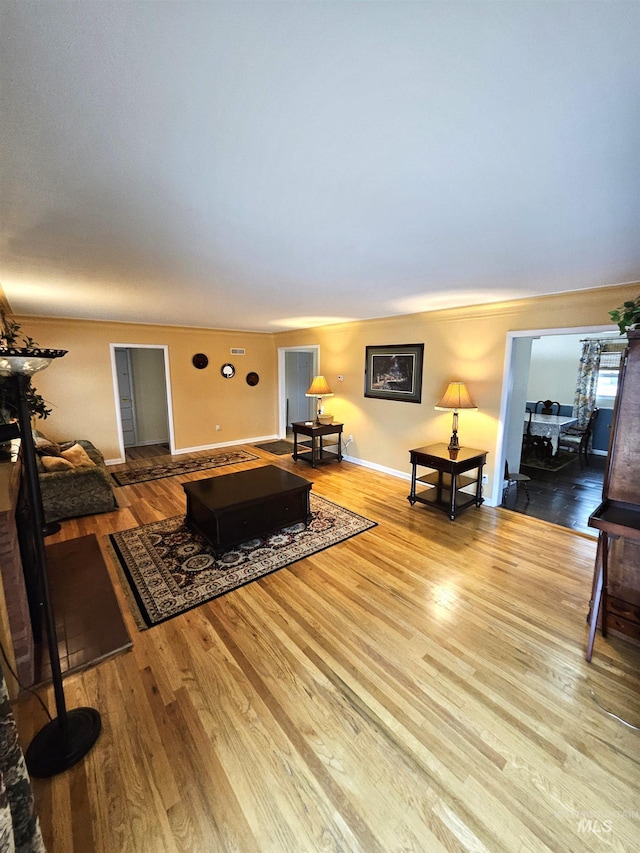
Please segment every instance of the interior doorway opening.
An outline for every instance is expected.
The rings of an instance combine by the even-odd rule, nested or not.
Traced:
[[[168,364],[168,350],[165,345],[111,344],[111,351],[115,405],[121,461],[126,459],[126,448],[150,445],[166,445],[169,452],[174,454],[175,446],[171,413],[171,399]]]
[[[592,327],[528,330],[508,333],[500,419],[500,432],[497,445],[497,464],[491,499],[492,506],[505,506],[502,499],[505,482],[499,472],[504,471],[507,459],[510,471],[520,471],[525,411],[529,396],[530,374],[534,342],[549,336],[566,336],[577,340],[582,337],[612,336],[611,325]],[[576,453],[576,461],[557,473],[541,472],[534,474],[540,481],[538,488],[530,483],[531,501],[526,503],[523,492],[516,506],[513,488],[510,502],[505,507],[573,529],[591,533],[587,526],[588,516],[598,503],[601,486],[605,455],[592,457],[590,466],[581,465]],[[576,351],[575,363],[566,369],[572,372],[569,380],[574,390],[578,373],[579,351]],[[573,391],[570,400],[558,401],[562,403],[573,403]],[[531,475],[532,471],[526,467],[521,472]],[[553,370],[558,371],[561,365],[554,365]]]
[[[278,348],[279,415],[279,438],[286,438],[291,432],[291,423],[298,421],[311,420],[315,412],[316,400],[305,396],[314,376],[319,374],[319,345],[290,347]]]

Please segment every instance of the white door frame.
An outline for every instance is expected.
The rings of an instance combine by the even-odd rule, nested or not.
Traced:
[[[131,358],[131,354],[129,349],[115,348],[116,364],[116,368],[118,368],[118,353],[122,353],[126,362],[126,369],[128,373],[129,395],[129,401],[131,412],[131,417],[132,425],[131,429],[133,440],[130,444],[137,445],[137,428],[135,399],[133,393]],[[121,381],[125,381],[118,370],[118,386],[120,421],[120,427],[123,438],[123,446],[128,446],[124,441],[124,428],[122,422],[122,416],[123,402]]]
[[[169,445],[171,454],[175,454],[175,443],[173,417],[173,413],[169,365],[168,345],[152,344],[146,345],[131,343],[110,343],[110,350],[114,396],[114,408],[116,417],[120,458],[118,462],[124,462],[126,458],[123,436],[119,400],[119,388],[116,363],[116,349],[122,348],[131,349],[154,349],[163,351],[165,378],[165,387],[167,406],[167,418],[169,433]]]
[[[605,325],[511,331],[507,333],[503,374],[503,381],[496,447],[496,464],[491,497],[487,503],[491,506],[499,506],[502,502],[503,478],[506,450],[506,430],[510,418],[514,417],[515,413],[511,411],[511,403],[515,378],[514,373],[514,339],[519,338],[536,338],[553,335],[584,335],[599,334],[612,331],[611,325]]]
[[[290,352],[308,352],[312,354],[313,360],[313,376],[320,374],[320,345],[310,345],[308,346],[298,346],[282,347],[278,348],[278,400],[279,422],[279,438],[286,438],[286,394],[285,371],[285,353]]]

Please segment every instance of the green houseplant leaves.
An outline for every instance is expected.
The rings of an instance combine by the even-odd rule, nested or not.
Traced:
[[[618,325],[621,334],[625,334],[628,329],[633,329],[640,326],[640,295],[634,300],[626,301],[619,307],[609,312],[611,320]]]
[[[7,317],[4,313],[0,313],[0,352],[3,348],[22,347],[27,349],[38,348],[38,344],[29,336],[25,335],[20,324]],[[0,377],[0,423],[9,423],[17,414],[17,409],[15,397],[15,386],[9,377]],[[43,397],[35,391],[30,383],[27,390],[27,402],[29,410],[32,416],[45,419],[50,415],[52,410],[48,407]]]

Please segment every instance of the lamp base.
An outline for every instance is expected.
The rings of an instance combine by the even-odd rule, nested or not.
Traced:
[[[452,428],[452,433],[450,441],[448,448],[451,451],[455,451],[459,450],[459,445],[457,432],[458,426],[458,413],[455,409],[453,413]]]
[[[66,737],[62,732],[59,718],[55,718],[44,726],[34,737],[25,754],[26,765],[30,775],[37,778],[47,778],[63,772],[75,765],[89,752],[99,737],[101,730],[101,721],[99,713],[94,708],[82,707],[67,712],[67,726]]]

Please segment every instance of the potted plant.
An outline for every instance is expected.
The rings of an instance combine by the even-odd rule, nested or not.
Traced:
[[[0,312],[0,357],[3,352],[10,353],[23,350],[40,350],[39,346],[31,337],[24,334],[21,325],[5,315],[4,312]],[[17,418],[16,391],[15,384],[10,381],[10,377],[0,376],[0,424],[8,424]],[[50,415],[52,410],[48,407],[43,397],[29,384],[27,391],[27,403],[31,416],[45,419]]]
[[[625,334],[630,330],[636,330],[640,329],[640,295],[634,300],[626,301],[619,307],[609,312],[611,320],[618,325],[621,335]]]

